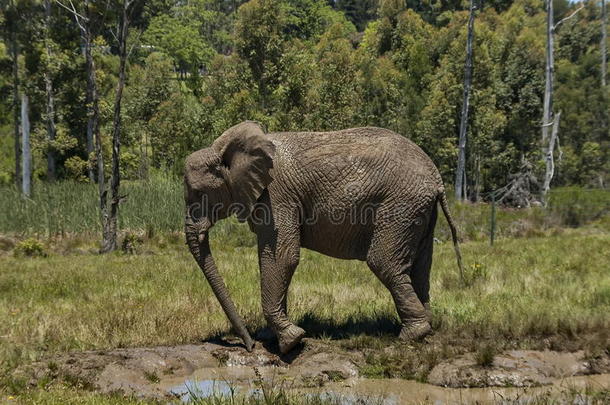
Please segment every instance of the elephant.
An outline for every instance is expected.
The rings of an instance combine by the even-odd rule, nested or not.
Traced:
[[[400,319],[401,328],[399,339],[418,340],[431,333],[429,306],[429,280],[433,248],[433,235],[439,203],[449,224],[459,269],[463,272],[456,228],[449,211],[443,183],[439,171],[429,157],[415,144],[405,137],[387,129],[367,127],[325,132],[265,132],[260,124],[254,121],[245,121],[228,129],[208,147],[190,154],[185,161],[185,195],[186,211],[185,226],[186,242],[236,332],[242,339],[248,351],[253,349],[254,343],[230,296],[211,254],[209,242],[209,229],[218,221],[233,215],[241,222],[248,222],[250,230],[257,235],[262,307],[266,322],[277,337],[280,351],[285,354],[302,340],[306,332],[289,320],[287,313],[287,292],[303,247],[335,258],[365,261],[370,269],[390,292]]]

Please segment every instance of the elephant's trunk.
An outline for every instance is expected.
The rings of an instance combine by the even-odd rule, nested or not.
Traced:
[[[225,284],[217,269],[210,250],[208,232],[201,233],[196,230],[196,224],[190,223],[187,219],[186,230],[186,234],[187,244],[196,261],[202,270],[222,308],[229,319],[233,327],[237,333],[242,339],[248,351],[252,351],[254,346],[254,342],[246,328],[243,320],[239,315]]]

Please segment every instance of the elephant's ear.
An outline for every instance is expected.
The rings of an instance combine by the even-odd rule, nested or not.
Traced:
[[[246,121],[227,130],[213,143],[222,158],[224,165],[228,168],[227,173],[229,188],[234,202],[242,205],[235,211],[240,222],[245,221],[250,215],[254,205],[264,190],[272,180],[270,172],[273,166],[273,158],[275,151],[275,146],[265,134],[258,123],[251,121]]]

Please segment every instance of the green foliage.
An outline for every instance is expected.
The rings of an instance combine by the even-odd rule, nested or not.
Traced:
[[[47,255],[46,249],[42,243],[36,239],[33,238],[29,238],[24,240],[17,243],[14,248],[14,253],[15,257],[46,257]]]
[[[268,0],[234,1],[194,0],[186,2],[159,0],[144,3],[142,12],[134,21],[122,121],[123,176],[129,179],[146,179],[153,169],[165,168],[179,175],[185,155],[210,143],[227,128],[247,118],[260,121],[270,130],[325,130],[367,125],[386,127],[414,140],[438,165],[447,184],[454,179],[462,94],[468,13],[465,2],[418,2],[411,0],[334,0]],[[540,0],[496,1],[484,3],[476,15],[474,43],[474,72],[468,128],[467,171],[469,186],[479,197],[506,184],[525,159],[536,168],[536,177],[541,178],[540,132],[545,56],[544,3]],[[80,34],[70,14],[53,2],[50,29],[45,29],[42,2],[18,1],[6,5],[0,12],[3,34],[0,54],[0,184],[9,184],[14,178],[11,42],[14,38],[21,54],[18,59],[20,90],[30,95],[35,177],[44,178],[48,150],[56,153],[59,178],[83,179],[84,161],[94,167],[94,159],[87,155],[84,57],[80,49]],[[563,156],[557,160],[553,187],[575,184],[598,188],[610,182],[608,91],[600,86],[600,39],[599,4],[591,3],[556,30],[556,73],[554,110],[562,112],[559,133]],[[110,134],[118,66],[112,18],[95,4],[91,14],[95,27],[94,52],[100,101],[102,146],[106,165],[110,165]],[[52,78],[57,136],[52,142],[47,139],[45,77]],[[570,13],[577,5],[562,0],[555,5],[556,20]]]
[[[84,160],[77,156],[70,156],[64,163],[64,167],[67,173],[67,178],[80,182],[85,182],[88,180],[87,175],[88,163]]]
[[[173,60],[174,64],[176,68],[196,74],[200,66],[208,63],[213,55],[213,49],[199,36],[198,27],[193,24],[186,24],[182,21],[176,18],[166,15],[160,15],[152,19],[149,26],[142,39],[148,44],[170,56]]]

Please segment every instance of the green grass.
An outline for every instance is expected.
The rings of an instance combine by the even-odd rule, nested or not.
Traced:
[[[511,348],[571,350],[585,349],[590,356],[610,351],[610,248],[610,221],[607,191],[556,190],[549,209],[498,209],[498,240],[492,248],[487,241],[489,206],[485,204],[454,204],[453,212],[466,242],[462,247],[466,269],[466,286],[460,282],[444,219],[439,220],[437,235],[443,242],[435,246],[431,288],[434,336],[430,342],[407,347],[397,344],[398,321],[390,295],[362,262],[336,260],[305,250],[291,286],[289,301],[289,316],[306,329],[309,335],[340,350],[359,350],[365,355],[360,374],[370,377],[396,377],[422,379],[440,360],[466,351],[475,352],[481,365],[488,365],[496,352]],[[14,394],[18,403],[64,404],[141,404],[139,400],[97,395],[71,386],[53,385],[43,389],[25,390],[23,383],[10,378],[13,369],[47,354],[63,351],[187,343],[229,333],[229,323],[184,244],[182,229],[182,194],[180,182],[166,180],[125,186],[129,198],[122,208],[121,221],[131,254],[119,252],[103,256],[96,254],[98,239],[95,190],[91,185],[60,183],[49,188],[53,198],[40,198],[42,187],[38,187],[34,200],[23,205],[15,196],[0,193],[0,208],[13,214],[0,217],[0,243],[0,402]],[[228,219],[212,229],[212,250],[239,310],[251,331],[263,327],[255,238],[244,225]],[[30,257],[29,251],[43,252]],[[36,216],[37,210],[48,214]]]
[[[5,370],[49,352],[191,342],[228,332],[229,325],[210,289],[184,245],[169,238],[170,242],[148,241],[151,250],[139,255],[58,254],[51,252],[48,257],[23,258],[6,255],[0,258],[0,359]],[[460,284],[452,247],[447,242],[436,247],[431,289],[434,327],[439,335],[463,340],[498,339],[526,344],[542,337],[563,336],[581,345],[586,339],[609,330],[610,294],[608,233],[594,230],[574,230],[560,235],[538,238],[506,240],[492,248],[483,242],[464,244],[463,250],[467,271],[468,287]],[[332,339],[354,339],[357,334],[394,336],[398,323],[390,295],[362,262],[336,260],[305,250],[291,287],[289,301],[290,316],[307,329],[310,335]],[[240,312],[252,331],[265,325],[261,311],[256,250],[250,247],[228,245],[221,234],[212,236],[214,254]]]

